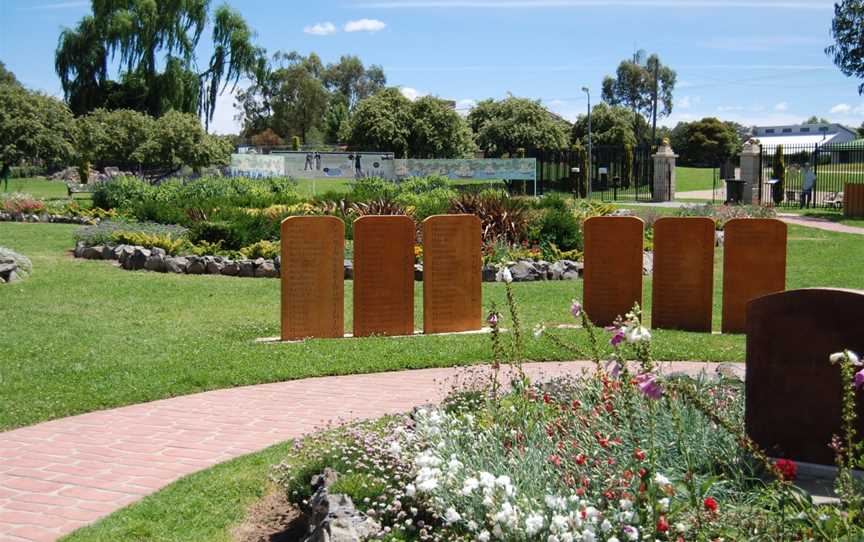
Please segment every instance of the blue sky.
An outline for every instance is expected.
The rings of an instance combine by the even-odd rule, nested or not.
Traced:
[[[462,112],[477,100],[511,94],[539,99],[551,109],[571,119],[584,112],[587,104],[580,88],[587,84],[598,101],[602,78],[638,48],[657,54],[679,74],[674,112],[663,124],[712,116],[748,124],[796,123],[813,114],[858,127],[864,120],[864,102],[857,92],[857,82],[842,75],[822,51],[830,42],[832,0],[237,0],[228,3],[240,11],[258,34],[257,41],[271,52],[278,50],[316,51],[327,63],[346,53],[360,56],[363,62],[383,65],[390,85],[400,86],[407,95],[431,94],[457,101]],[[61,27],[71,26],[89,11],[89,2],[73,0],[0,0],[0,57],[25,85],[60,96],[60,84],[53,68],[53,53]],[[236,131],[231,95],[220,99],[215,126],[219,132]]]

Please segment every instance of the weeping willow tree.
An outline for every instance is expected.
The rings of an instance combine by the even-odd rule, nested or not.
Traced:
[[[224,4],[211,11],[210,0],[92,0],[92,14],[82,18],[76,26],[62,31],[55,54],[55,68],[60,78],[67,102],[75,114],[83,114],[97,108],[130,108],[157,116],[173,110],[201,115],[208,126],[214,115],[217,97],[230,86],[234,88],[243,75],[253,76],[265,67],[264,50],[254,45],[252,31],[239,13]],[[209,21],[212,28],[212,54],[206,64],[199,65],[195,52]],[[117,80],[109,79],[109,67],[117,67]]]

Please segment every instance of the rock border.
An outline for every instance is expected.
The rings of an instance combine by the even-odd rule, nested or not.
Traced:
[[[43,213],[38,214],[16,213],[0,212],[0,222],[16,222],[39,223],[62,223],[82,225],[91,225],[98,224],[101,220],[98,218],[76,217]]]
[[[30,259],[23,255],[5,247],[0,247],[0,284],[14,283],[19,282],[29,277],[32,273],[32,263]]]

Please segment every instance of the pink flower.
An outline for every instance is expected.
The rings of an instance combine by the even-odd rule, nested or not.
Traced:
[[[625,341],[626,337],[624,328],[614,328],[613,334],[610,340],[610,345],[615,346]]]
[[[605,369],[612,377],[617,379],[620,375],[621,367],[617,360],[610,360],[607,364]]]
[[[854,386],[856,390],[861,390],[864,386],[864,368],[854,375]]]
[[[490,325],[495,326],[498,322],[499,317],[497,313],[493,312],[492,312],[488,315],[487,320],[487,321]]]
[[[637,376],[635,379],[637,386],[642,393],[647,397],[654,400],[660,399],[662,396],[663,390],[656,376],[651,373],[644,373]]]
[[[579,301],[578,301],[574,299],[572,302],[570,311],[574,318],[578,318],[580,315],[582,311],[582,306]]]

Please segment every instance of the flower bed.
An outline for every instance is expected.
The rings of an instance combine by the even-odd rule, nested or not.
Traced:
[[[769,459],[743,433],[743,387],[741,382],[721,376],[713,380],[661,375],[651,358],[651,333],[641,325],[638,308],[609,328],[608,335],[593,327],[577,302],[571,309],[588,332],[587,344],[567,345],[558,337],[542,330],[537,334],[593,357],[597,368],[591,375],[539,384],[528,382],[517,364],[522,337],[517,324],[508,338],[498,333],[499,314],[490,314],[492,345],[499,368],[509,363],[508,382],[500,370],[454,392],[442,405],[420,409],[411,414],[309,439],[295,449],[294,456],[274,469],[273,479],[283,487],[290,500],[311,514],[324,490],[340,502],[351,503],[357,525],[378,526],[377,538],[386,540],[591,542],[721,540],[857,540],[864,535],[864,484],[849,475],[851,466],[864,466],[860,443],[839,449],[838,503],[819,507],[792,484],[797,470],[794,461]],[[852,352],[839,352],[829,361],[844,365],[843,375],[855,383],[846,392],[849,397],[864,387],[864,373]],[[611,359],[599,359],[597,344],[608,340],[615,348]],[[311,476],[324,472],[328,482],[309,486]],[[510,305],[510,317],[518,323],[517,307]],[[627,365],[622,361],[628,353],[639,361]],[[855,422],[844,419],[844,429]]]

